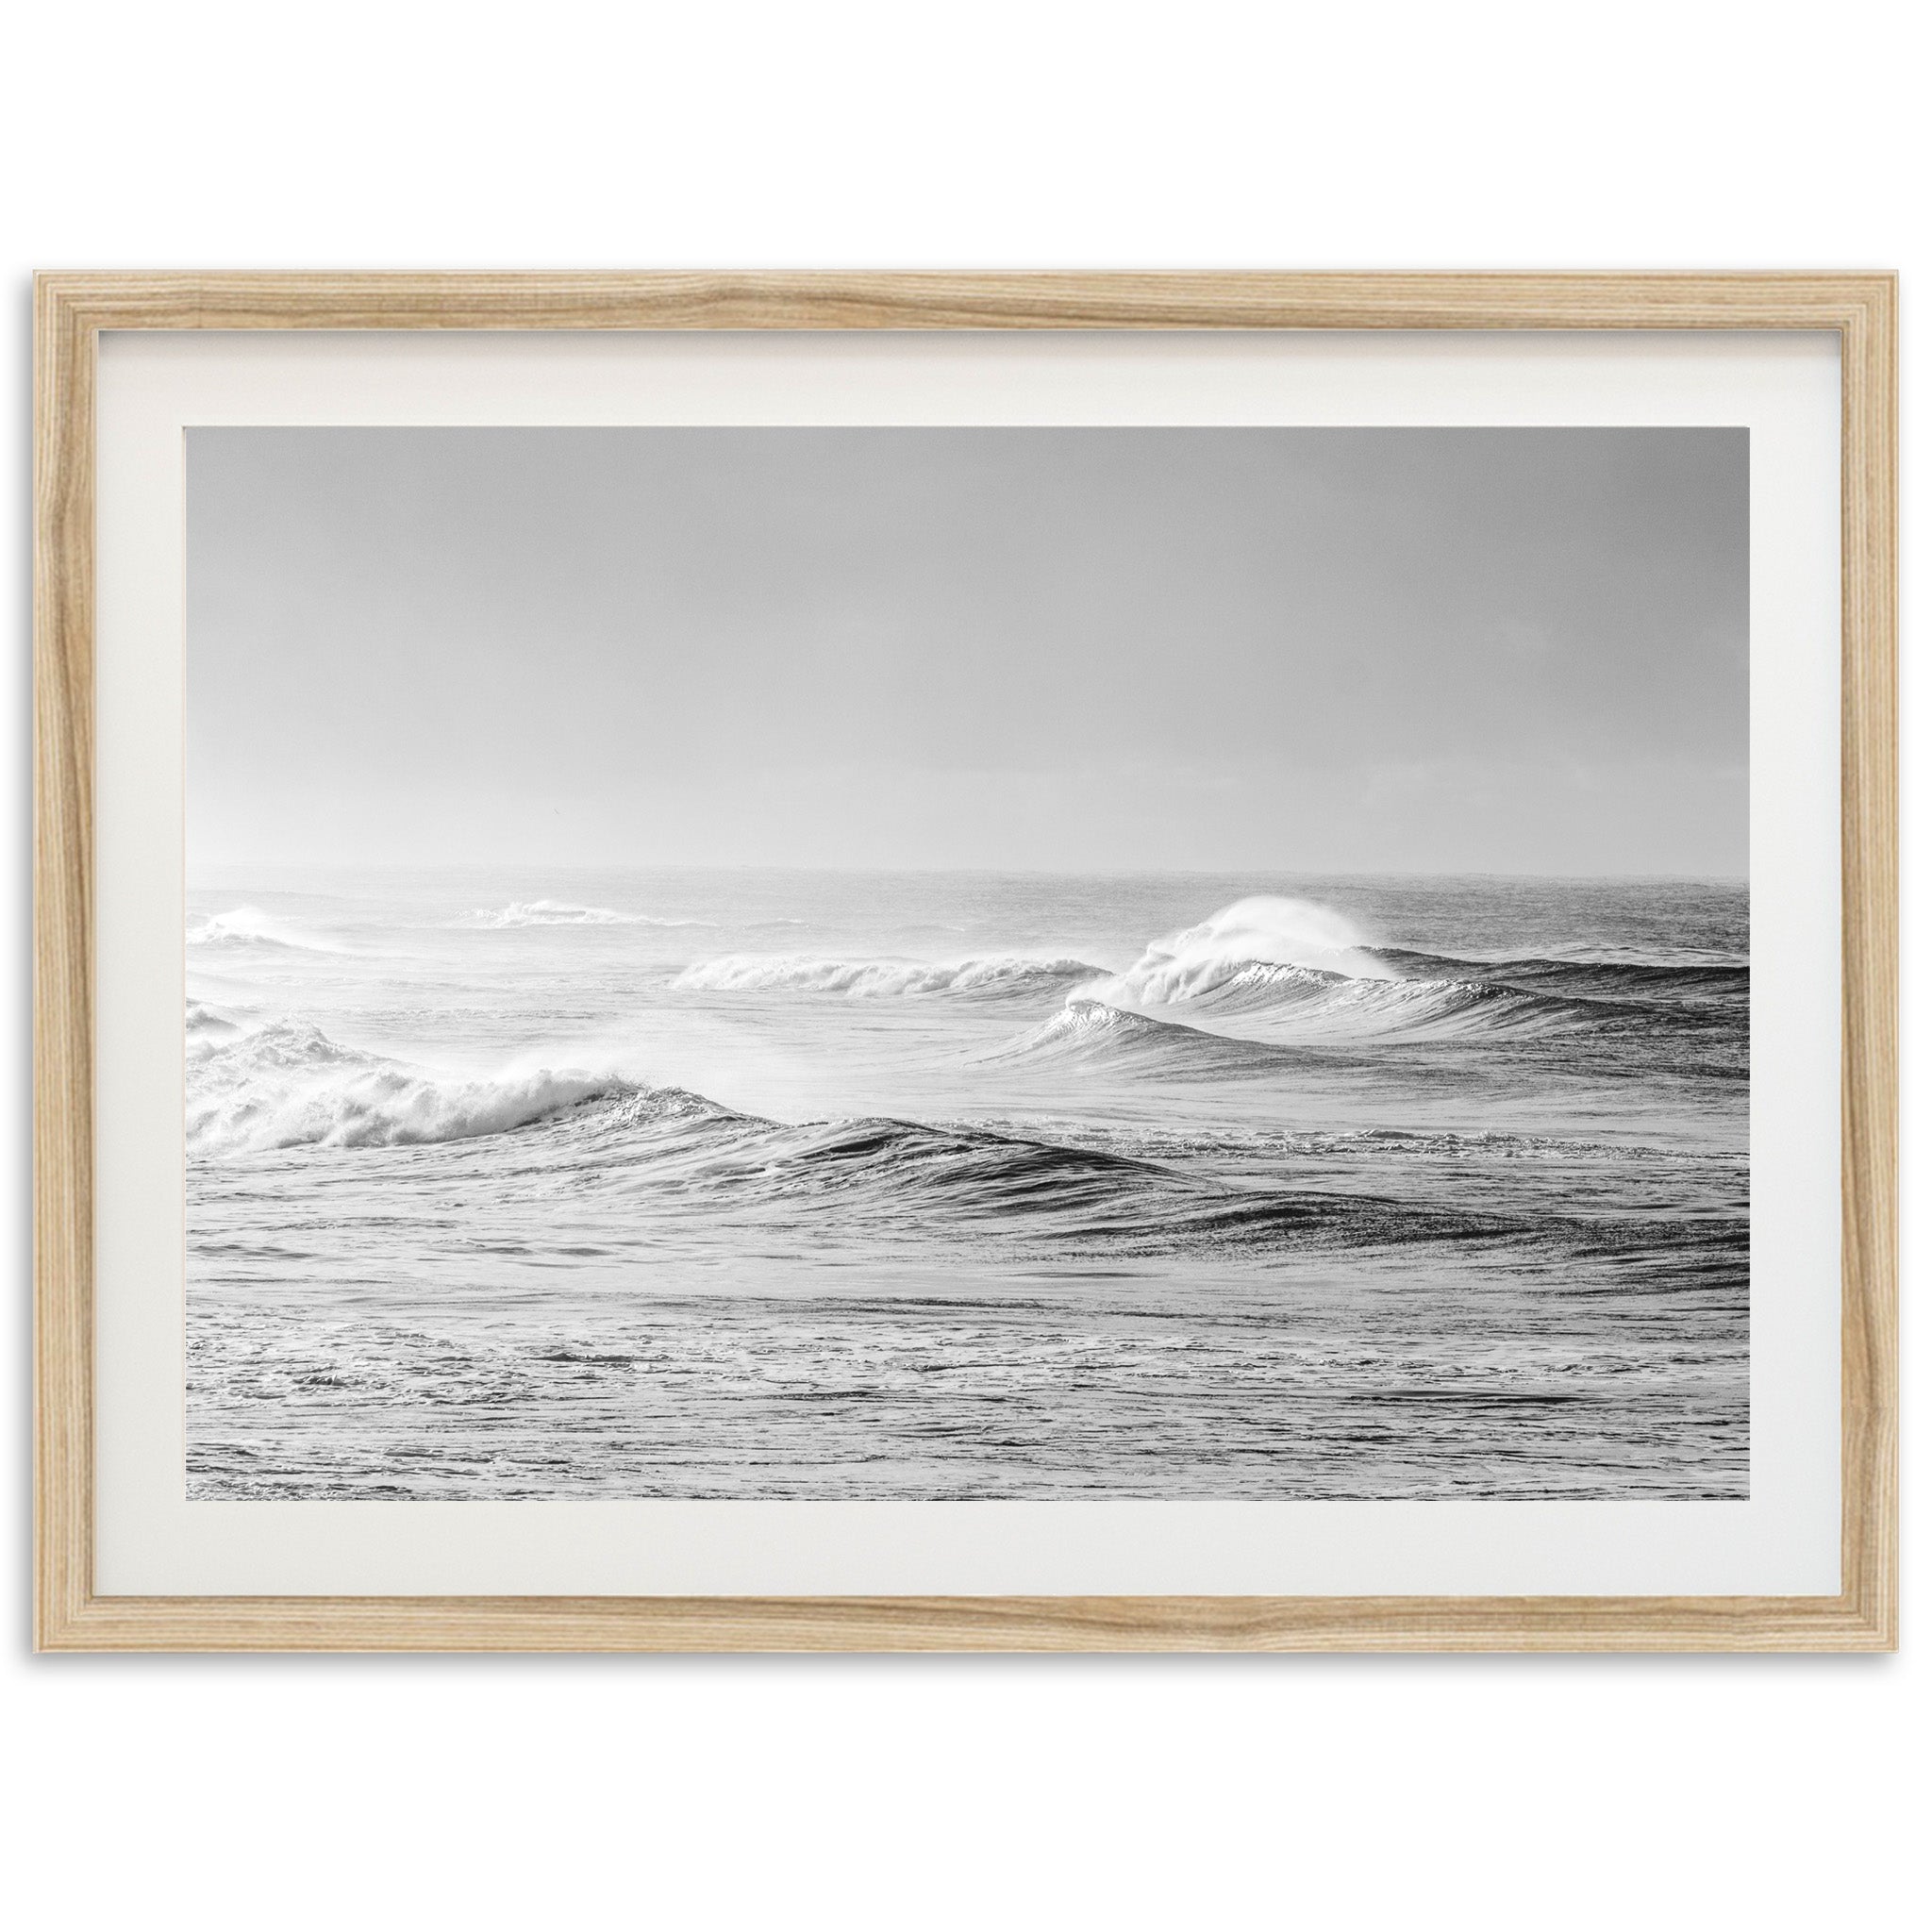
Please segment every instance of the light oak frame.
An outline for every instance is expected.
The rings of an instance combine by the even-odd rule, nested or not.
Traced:
[[[58,274],[37,278],[35,481],[35,1498],[37,1646],[47,1651],[646,1651],[855,1650],[1871,1651],[1895,1648],[1897,1628],[1896,863],[1897,287],[1891,275],[429,275]],[[1843,987],[1842,1563],[1840,1593],[1815,1597],[1321,1597],[583,1598],[113,1597],[93,1591],[92,1140],[94,371],[101,330],[262,329],[1156,329],[1802,330],[1836,332],[1842,353]]]

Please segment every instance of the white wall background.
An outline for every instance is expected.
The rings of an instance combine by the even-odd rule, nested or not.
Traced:
[[[451,5],[341,0],[327,8],[109,1],[15,19],[0,125],[12,673],[5,680],[8,1071],[25,1094],[29,270],[55,267],[1895,267],[1906,273],[1907,588],[1924,549],[1911,510],[1932,233],[1924,219],[1924,60],[1914,8],[1879,3],[1788,9],[1690,0],[1577,9],[1533,5],[1008,4]],[[1901,1659],[440,1660],[32,1659],[27,1653],[25,1108],[4,1114],[14,1310],[6,1324],[8,1581],[0,1670],[0,1893],[20,1925],[884,1925],[1289,1923],[1325,1926],[1787,1926],[1920,1911],[1931,1669],[1909,1608]],[[1908,1560],[1924,1457],[1907,1429]],[[1924,1324],[1907,1317],[1907,1395],[1921,1379]],[[1923,694],[1907,664],[1907,755]],[[1924,1282],[1908,1222],[1907,1299]],[[1907,1104],[1907,1186],[1924,1172]],[[1921,956],[1908,875],[1907,975]],[[1907,787],[1907,866],[1924,801]]]

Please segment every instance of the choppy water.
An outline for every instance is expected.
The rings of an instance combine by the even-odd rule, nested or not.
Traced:
[[[189,1482],[197,1497],[1736,1497],[1748,1493],[1748,904],[1741,885],[1643,881],[735,873],[204,875],[191,896],[188,941]]]

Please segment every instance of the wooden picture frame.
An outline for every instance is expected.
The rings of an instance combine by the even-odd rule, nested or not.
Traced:
[[[1894,1648],[1897,1629],[1896,893],[1896,280],[1888,275],[508,275],[60,274],[38,279],[36,344],[35,1487],[37,1645],[47,1651],[298,1650],[737,1651],[744,1650],[1866,1651]],[[94,1589],[93,1116],[93,676],[96,347],[102,331],[210,330],[1619,330],[1832,331],[1842,348],[1842,1576],[1838,1595],[1811,1597],[119,1597]]]

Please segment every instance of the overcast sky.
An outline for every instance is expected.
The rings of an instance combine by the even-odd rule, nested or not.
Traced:
[[[1743,873],[1747,858],[1747,434],[1733,429],[214,429],[189,432],[190,860],[467,860],[1202,870]]]

